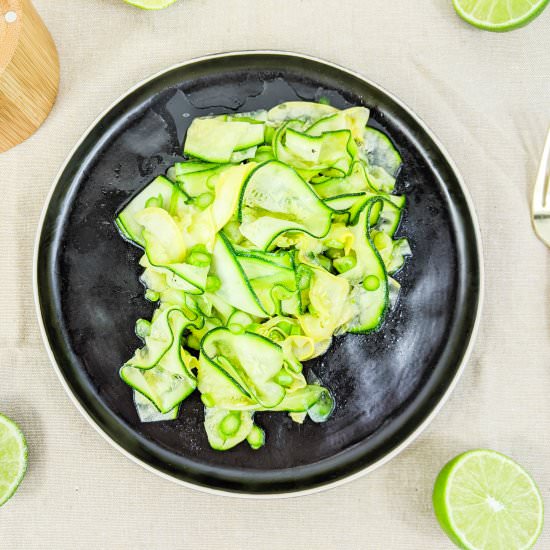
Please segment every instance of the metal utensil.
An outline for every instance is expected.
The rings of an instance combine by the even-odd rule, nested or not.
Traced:
[[[550,247],[550,128],[549,128],[535,184],[532,202],[532,220],[535,231],[538,236],[546,245]]]

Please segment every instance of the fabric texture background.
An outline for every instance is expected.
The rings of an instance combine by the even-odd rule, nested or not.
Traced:
[[[0,247],[2,251],[0,295],[0,410],[18,421],[29,439],[30,457],[29,472],[15,497],[0,512],[0,548],[5,549],[149,549],[172,548],[287,550],[291,548],[364,549],[452,549],[435,521],[431,503],[432,483],[443,464],[457,453],[471,448],[490,447],[514,457],[534,475],[550,511],[550,251],[534,237],[529,218],[530,194],[550,117],[550,9],[526,28],[507,34],[491,34],[468,26],[455,15],[450,0],[223,0],[181,0],[165,11],[147,13],[126,5],[120,0],[34,0],[57,44],[61,62],[61,84],[57,103],[43,127],[25,143],[0,156]],[[473,196],[483,233],[486,271],[486,298],[478,341],[466,371],[446,406],[424,433],[394,460],[367,476],[332,490],[311,496],[273,501],[242,500],[206,495],[163,480],[132,463],[102,439],[73,406],[51,367],[39,334],[32,295],[32,254],[39,215],[58,169],[76,141],[101,111],[136,82],[170,65],[209,53],[243,49],[286,49],[321,57],[358,71],[392,91],[421,116],[443,142],[458,165]],[[550,548],[550,524],[536,548]]]

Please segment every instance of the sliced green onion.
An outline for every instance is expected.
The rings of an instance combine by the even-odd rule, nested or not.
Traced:
[[[135,328],[135,332],[137,336],[143,340],[144,339],[148,336],[149,336],[151,329],[151,323],[145,319],[138,319],[136,322]]]
[[[210,265],[211,261],[211,257],[209,254],[199,253],[192,253],[186,261],[190,264],[199,267],[206,267]]]
[[[363,282],[363,287],[368,291],[374,291],[378,289],[380,285],[380,281],[379,278],[373,275],[368,275]]]
[[[211,262],[211,255],[207,253],[198,252],[190,253],[186,259],[186,263],[193,265],[197,267],[208,267]]]
[[[262,447],[265,443],[265,433],[262,429],[255,425],[254,425],[247,437],[247,441],[252,449],[256,450]]]
[[[203,244],[198,244],[190,249],[186,259],[186,263],[199,267],[206,267],[210,265],[211,261],[211,255]]]
[[[340,249],[344,249],[344,245],[342,242],[335,239],[327,239],[329,240],[325,240],[323,244],[328,248]]]
[[[209,254],[208,250],[205,244],[199,243],[190,248],[189,252],[192,253],[196,253],[194,252]]]
[[[212,293],[219,289],[221,286],[221,282],[219,278],[217,276],[213,275],[208,275],[206,283],[206,291]]]
[[[241,243],[244,239],[244,237],[240,231],[241,224],[237,221],[230,221],[224,226],[223,230],[231,242],[237,244]]]
[[[340,273],[346,272],[350,270],[356,266],[357,262],[356,258],[353,256],[345,256],[343,257],[334,259],[333,264],[336,270]]]
[[[236,412],[233,412],[226,415],[220,424],[220,430],[224,435],[229,436],[234,435],[238,430],[241,424],[240,414]]]
[[[152,289],[147,289],[145,293],[145,298],[150,301],[152,302],[156,302],[159,300],[160,296],[159,292],[151,290]]]
[[[332,397],[328,391],[323,391],[319,399],[308,411],[308,415],[312,421],[317,423],[325,421],[330,415],[334,409],[334,401]]]
[[[287,336],[283,331],[276,327],[273,327],[269,332],[269,337],[272,341],[277,342],[281,342],[285,340]]]
[[[291,385],[293,380],[292,376],[284,369],[280,369],[282,370],[275,376],[275,381],[280,385],[284,387],[287,387]]]

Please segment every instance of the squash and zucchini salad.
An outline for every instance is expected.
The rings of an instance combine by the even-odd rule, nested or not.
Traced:
[[[151,320],[138,319],[135,332],[145,343],[120,369],[120,376],[134,391],[136,410],[143,423],[176,419],[181,403],[197,388],[205,408],[205,429],[212,448],[225,451],[246,440],[254,450],[264,445],[265,433],[254,421],[256,411],[287,411],[295,422],[325,422],[334,408],[333,398],[311,371],[306,377],[301,363],[325,353],[333,337],[346,333],[367,333],[379,328],[399,291],[399,284],[391,276],[402,267],[410,249],[406,238],[395,238],[406,198],[392,194],[402,159],[385,134],[368,126],[369,112],[364,106],[340,110],[324,103],[286,102],[266,111],[194,118],[183,145],[187,161],[174,164],[164,176],[157,177],[125,206],[115,221],[124,237],[145,250],[140,262],[146,298],[159,304]]]

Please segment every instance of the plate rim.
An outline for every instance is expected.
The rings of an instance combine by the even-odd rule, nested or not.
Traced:
[[[112,446],[133,462],[162,478],[190,489],[204,493],[227,497],[265,500],[289,498],[317,493],[340,486],[360,478],[385,464],[394,458],[419,437],[441,410],[454,390],[469,361],[478,336],[485,294],[485,276],[483,244],[479,221],[471,194],[458,167],[445,147],[435,134],[419,115],[404,102],[384,87],[358,72],[322,58],[302,53],[283,50],[265,49],[251,49],[221,52],[195,57],[160,70],[130,87],[105,108],[90,124],[68,153],[54,178],[41,211],[34,242],[32,280],[34,303],[42,340],[51,364],[62,386],[77,409],[92,427]],[[360,80],[384,93],[418,123],[440,151],[454,174],[465,199],[466,206],[471,217],[475,238],[476,254],[479,267],[479,286],[477,307],[470,337],[462,358],[453,377],[445,391],[427,416],[408,437],[393,449],[372,463],[351,474],[336,480],[309,488],[294,491],[255,493],[240,491],[232,491],[209,487],[177,478],[159,470],[127,451],[94,421],[70,388],[54,355],[47,335],[42,314],[38,286],[38,256],[45,218],[55,191],[62,175],[77,150],[103,117],[128,96],[149,82],[171,71],[183,68],[189,65],[210,60],[249,54],[247,55],[269,55],[292,57],[323,64]]]

